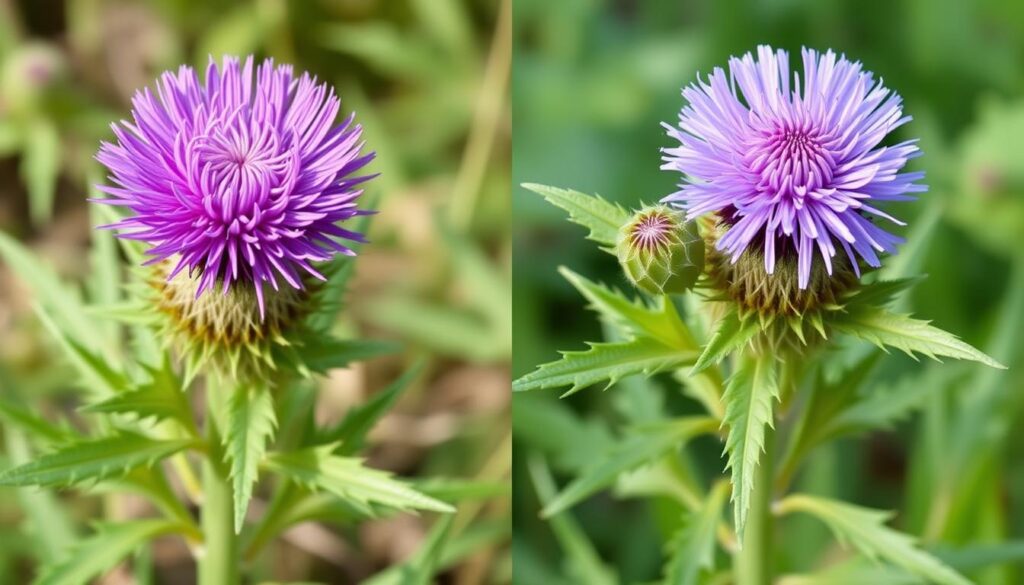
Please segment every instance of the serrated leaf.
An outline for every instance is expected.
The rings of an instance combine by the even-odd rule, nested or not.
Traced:
[[[272,438],[276,427],[274,403],[270,391],[265,387],[248,388],[244,386],[235,389],[228,402],[227,429],[223,438],[225,457],[230,467],[229,477],[232,483],[234,499],[234,521],[236,534],[240,533],[245,521],[246,512],[251,498],[254,484],[258,477],[258,467],[266,452],[267,444]]]
[[[702,507],[690,514],[683,527],[671,542],[669,549],[671,556],[666,573],[665,585],[698,585],[701,576],[705,571],[714,570],[714,551],[717,528],[722,516],[723,508],[730,488],[727,483],[719,481],[712,489]]]
[[[375,503],[399,509],[419,509],[440,512],[454,512],[454,507],[419,493],[404,483],[393,478],[390,473],[365,467],[360,459],[335,455],[336,444],[283,453],[273,453],[267,459],[267,466],[285,477],[316,490],[327,491],[343,499],[364,505]]]
[[[421,360],[415,364],[393,383],[383,390],[377,393],[366,403],[350,408],[343,419],[334,427],[322,432],[318,438],[318,443],[340,443],[337,453],[341,455],[352,455],[361,449],[366,435],[381,417],[386,414],[409,385],[419,374],[425,363]]]
[[[587,238],[609,247],[615,247],[620,229],[629,219],[629,213],[619,205],[610,202],[596,195],[588,195],[576,191],[528,183],[521,185],[525,188],[539,194],[552,204],[568,212],[570,220],[590,230]]]
[[[162,520],[139,520],[127,522],[99,524],[94,534],[76,544],[60,562],[48,567],[43,567],[33,585],[79,585],[89,582],[111,568],[119,561],[128,555],[141,544],[155,537],[174,532],[178,529],[175,523]]]
[[[16,485],[63,486],[106,479],[121,476],[136,468],[149,466],[160,460],[185,449],[194,443],[190,440],[156,440],[137,434],[125,432],[115,436],[77,442],[61,448],[54,452],[43,455],[28,463],[0,472],[0,485]]]
[[[130,415],[142,419],[152,418],[157,421],[172,419],[178,421],[186,430],[195,431],[189,403],[183,390],[181,381],[174,372],[171,363],[166,360],[161,368],[155,368],[142,363],[142,367],[150,377],[147,382],[135,385],[132,389],[114,395],[99,402],[88,404],[81,409],[86,412],[111,413]]]
[[[590,349],[585,351],[565,351],[561,360],[541,365],[536,370],[517,379],[512,385],[515,392],[570,386],[570,390],[562,396],[567,396],[598,382],[606,382],[606,389],[625,376],[637,374],[650,375],[694,362],[697,353],[670,347],[650,338],[638,338],[624,342],[606,343],[590,343]]]
[[[778,506],[780,513],[803,512],[814,516],[826,523],[843,546],[852,546],[867,558],[877,561],[881,559],[939,585],[970,585],[970,581],[927,553],[916,547],[915,538],[890,528],[885,523],[892,517],[891,513],[861,507],[842,502],[800,494],[787,497]]]
[[[980,362],[994,368],[1005,369],[1005,366],[951,334],[932,326],[926,321],[918,320],[902,314],[893,313],[877,307],[864,307],[858,310],[852,310],[841,318],[833,321],[832,325],[838,330],[846,334],[866,340],[882,348],[891,347],[901,350],[914,358],[916,352],[936,360],[941,356]]]
[[[678,449],[690,439],[702,433],[713,432],[718,426],[718,421],[709,417],[688,417],[679,420],[659,423],[630,436],[598,460],[595,464],[584,470],[561,492],[556,496],[542,509],[541,516],[550,517],[571,507],[601,489],[611,484],[622,474],[659,458],[669,451]]]
[[[621,292],[591,281],[564,266],[559,268],[559,272],[590,302],[590,307],[615,326],[630,336],[644,336],[651,337],[666,345],[692,351],[697,349],[692,336],[686,326],[679,317],[674,305],[663,296],[657,298],[655,307],[648,307],[637,301],[632,301],[625,297]]]
[[[760,330],[757,320],[742,320],[736,312],[732,310],[720,320],[714,333],[709,340],[690,372],[691,376],[700,373],[711,365],[719,363],[727,355],[748,343]]]
[[[742,540],[754,484],[754,475],[764,448],[765,425],[773,425],[773,404],[779,397],[779,391],[776,367],[773,356],[764,356],[757,358],[744,358],[728,381],[723,398],[727,410],[721,425],[729,427],[725,448],[728,458],[727,468],[732,472],[732,496],[737,537]]]

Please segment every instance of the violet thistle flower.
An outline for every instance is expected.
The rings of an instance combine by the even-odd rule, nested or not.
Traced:
[[[900,173],[907,161],[919,155],[916,139],[881,147],[882,139],[912,118],[902,115],[901,99],[857,63],[829,51],[822,54],[806,48],[802,50],[803,76],[790,72],[788,53],[760,45],[756,59],[752,54],[730,59],[728,78],[724,70],[716,67],[708,79],[686,87],[682,93],[688,104],[680,112],[678,128],[666,125],[669,135],[680,142],[678,147],[665,149],[663,169],[681,172],[685,177],[679,191],[663,199],[686,210],[689,219],[713,212],[728,226],[713,245],[734,264],[751,248],[759,246],[765,273],[774,274],[778,262],[795,257],[798,290],[806,289],[811,282],[812,266],[819,257],[828,276],[833,274],[833,260],[859,274],[859,259],[873,267],[880,266],[879,252],[894,253],[901,240],[875,224],[876,217],[904,225],[875,206],[879,202],[909,200],[927,187],[917,183],[925,174],[921,172]]]
[[[341,105],[332,88],[306,73],[296,77],[291,67],[266,60],[254,70],[251,55],[242,64],[237,58],[225,57],[220,68],[211,57],[203,83],[188,65],[162,75],[153,93],[146,87],[133,98],[133,120],[112,125],[117,143],[104,143],[96,159],[109,168],[114,186],[97,186],[111,197],[96,202],[128,207],[134,214],[108,227],[118,230],[118,237],[149,243],[150,264],[174,262],[166,277],[169,283],[186,269],[196,298],[218,285],[225,296],[236,285],[253,289],[261,322],[265,315],[264,283],[278,292],[283,285],[302,291],[306,275],[322,280],[324,276],[313,266],[338,254],[355,254],[338,240],[363,241],[363,236],[337,224],[367,211],[358,209],[359,186],[373,176],[355,174],[373,158],[373,153],[362,154],[361,130],[350,115],[341,125],[333,125]]]

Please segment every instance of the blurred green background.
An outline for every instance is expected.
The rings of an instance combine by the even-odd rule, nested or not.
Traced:
[[[914,291],[909,309],[1011,364],[1008,373],[985,373],[973,366],[920,364],[900,356],[888,357],[883,369],[886,382],[934,385],[927,403],[889,433],[876,433],[816,451],[800,488],[899,513],[895,525],[923,537],[927,547],[1003,543],[1024,538],[1024,333],[1024,3],[1014,0],[802,1],[798,0],[650,2],[618,0],[515,1],[513,182],[514,376],[557,357],[556,349],[582,349],[584,340],[601,340],[600,323],[555,268],[565,264],[589,278],[628,289],[613,258],[599,251],[561,212],[518,184],[532,182],[596,193],[634,209],[671,193],[679,176],[659,170],[661,147],[671,146],[659,122],[674,123],[682,105],[681,87],[761,43],[787,49],[798,63],[800,46],[835,50],[860,61],[905,98],[905,111],[915,117],[893,139],[920,138],[924,156],[911,166],[926,171],[931,190],[917,202],[891,205],[888,209],[918,228],[900,258],[929,276]],[[655,413],[695,411],[671,379],[625,380],[604,393],[594,389],[559,402],[556,391],[515,396],[513,410],[515,443],[514,504],[516,583],[571,583],[573,558],[537,515],[538,503],[526,464],[531,454],[543,454],[559,485],[604,456],[622,426]],[[604,493],[572,510],[602,560],[626,583],[649,582],[660,576],[663,544],[677,524],[681,509],[667,498],[639,501]],[[826,531],[793,521],[780,542],[780,567],[806,573],[836,555]],[[706,479],[722,472],[721,445],[709,439],[695,446],[700,475]],[[1007,564],[971,575],[983,583],[1024,583],[1024,567]]]
[[[119,276],[94,274],[93,263],[106,236],[89,228],[100,222],[85,199],[102,172],[92,159],[102,139],[112,139],[109,123],[129,116],[130,97],[162,71],[182,64],[205,65],[209,55],[248,54],[289,62],[336,86],[346,113],[354,109],[368,147],[379,154],[371,169],[381,173],[366,193],[381,211],[374,219],[338,329],[342,334],[401,340],[404,353],[336,372],[321,383],[319,416],[330,421],[385,386],[420,356],[430,365],[371,436],[370,464],[412,478],[441,476],[485,481],[500,488],[462,508],[442,563],[440,582],[465,585],[510,582],[508,473],[510,465],[508,366],[511,355],[509,201],[511,136],[508,91],[511,62],[511,3],[504,0],[0,0],[0,229],[43,259],[20,272],[0,257],[0,412],[24,406],[81,425],[70,369],[31,309],[55,274],[91,301],[98,281]],[[305,525],[257,561],[253,579],[358,584],[377,571],[408,559],[424,541],[433,517],[398,516],[360,526]],[[89,521],[148,513],[133,500],[111,500],[69,491],[54,497],[36,490],[0,490],[0,584],[28,583],[37,563],[86,532]],[[193,578],[190,554],[179,541],[162,541],[133,570],[121,566],[103,583],[191,583]],[[0,417],[3,434],[0,467],[32,455],[11,419]]]

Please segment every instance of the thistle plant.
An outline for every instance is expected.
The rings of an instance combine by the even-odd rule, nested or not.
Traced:
[[[909,201],[926,190],[923,173],[904,171],[907,161],[920,154],[915,140],[888,144],[887,135],[907,122],[899,96],[857,63],[829,51],[802,50],[802,73],[791,71],[788,53],[762,46],[682,90],[685,102],[676,125],[664,125],[676,145],[663,151],[663,169],[682,174],[680,190],[664,198],[663,206],[634,214],[599,197],[540,185],[526,185],[590,230],[588,237],[622,260],[648,255],[645,265],[662,266],[655,274],[681,274],[690,269],[682,258],[701,260],[695,286],[658,287],[623,261],[627,281],[637,286],[637,296],[594,282],[564,267],[561,271],[600,316],[611,341],[592,343],[587,351],[572,351],[513,382],[516,392],[568,387],[563,398],[595,384],[611,387],[628,377],[670,373],[707,414],[662,419],[628,428],[620,442],[556,493],[542,460],[530,462],[544,517],[561,524],[570,521],[561,513],[611,484],[621,496],[673,495],[689,510],[668,550],[664,582],[675,585],[716,582],[763,585],[778,577],[773,548],[778,522],[798,513],[817,517],[840,542],[879,566],[857,565],[843,576],[850,583],[918,581],[961,585],[969,580],[918,546],[914,538],[887,525],[889,513],[795,491],[794,479],[816,446],[855,432],[886,426],[910,410],[909,400],[872,390],[880,352],[895,349],[912,356],[972,360],[996,369],[1004,366],[953,335],[891,307],[919,278],[899,266],[882,266],[883,254],[895,254],[902,239],[883,229],[881,222],[903,225],[882,207],[892,201]],[[726,478],[699,478],[693,473],[687,444],[706,433],[723,440]],[[679,242],[698,232],[704,244],[700,254],[681,255],[671,246],[650,246],[650,239]],[[615,582],[592,556],[578,555],[578,566],[594,584]],[[822,574],[806,582],[840,582]],[[664,220],[650,221],[651,213],[664,214]],[[679,209],[674,219],[665,205]]]
[[[316,426],[313,416],[315,375],[393,350],[386,342],[339,338],[332,332],[369,214],[361,186],[373,177],[361,171],[374,155],[364,152],[360,128],[351,115],[336,124],[342,103],[327,84],[268,60],[257,66],[252,58],[211,61],[202,79],[190,66],[163,74],[154,87],[136,93],[131,120],[112,125],[116,141],[103,144],[96,159],[108,168],[110,183],[97,185],[96,212],[109,220],[101,228],[115,231],[131,266],[126,300],[96,305],[79,312],[76,303],[40,303],[39,314],[80,373],[86,392],[81,410],[91,423],[87,432],[52,423],[29,412],[4,417],[32,432],[45,453],[0,473],[0,484],[136,492],[151,500],[156,516],[100,525],[95,533],[38,574],[38,584],[86,583],[152,538],[173,534],[182,536],[198,561],[198,582],[205,585],[240,584],[245,562],[257,558],[270,540],[295,523],[310,519],[360,520],[398,511],[421,510],[446,514],[455,509],[382,471],[367,467],[358,455],[368,431],[416,375],[415,369],[334,425]],[[116,359],[101,340],[121,343],[89,328],[96,315],[122,323],[130,336],[128,358]],[[407,569],[427,580],[448,523],[440,521],[431,546]],[[270,503],[258,518],[248,512],[259,484],[265,484]],[[4,238],[0,251],[24,265],[32,259]]]

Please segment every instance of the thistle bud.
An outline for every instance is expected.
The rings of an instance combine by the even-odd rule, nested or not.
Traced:
[[[681,293],[693,287],[703,270],[704,264],[704,244],[694,223],[685,221],[680,213],[665,205],[657,205],[639,210],[621,229],[616,250],[619,261],[626,275],[635,286],[650,294]]]

